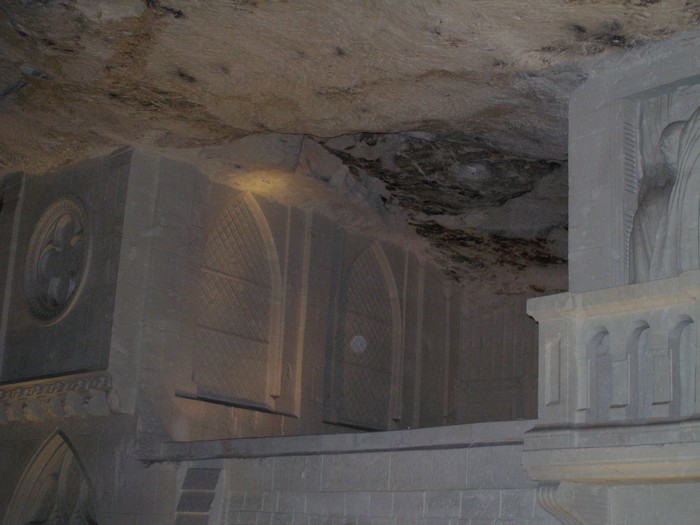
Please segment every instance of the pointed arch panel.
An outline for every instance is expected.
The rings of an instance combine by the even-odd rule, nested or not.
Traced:
[[[400,343],[400,326],[398,296],[390,267],[381,248],[376,244],[360,254],[348,269],[342,280],[335,336],[334,369],[332,380],[332,411],[334,422],[355,427],[373,429],[387,429],[399,389],[397,383],[397,366]]]
[[[205,244],[200,271],[200,284],[198,294],[196,337],[193,378],[201,395],[212,395],[256,406],[261,404],[269,407],[278,388],[279,372],[279,336],[277,332],[279,309],[279,264],[266,220],[254,199],[249,196],[242,196],[230,203],[221,213],[211,228]]]

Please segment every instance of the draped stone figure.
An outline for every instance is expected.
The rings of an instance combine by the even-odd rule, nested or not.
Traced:
[[[647,193],[635,215],[630,243],[631,259],[630,282],[640,282],[677,276],[682,272],[700,267],[699,239],[700,203],[700,108],[697,108],[688,121],[676,121],[665,127],[661,134],[659,145],[664,161],[675,178],[669,194],[660,187]]]
[[[674,183],[673,177],[669,177],[668,170],[654,170],[654,172],[646,174],[640,191],[642,195],[635,213],[630,240],[630,283],[646,282],[650,280],[649,273],[651,262],[656,241],[656,236],[662,216],[666,215],[669,197]]]

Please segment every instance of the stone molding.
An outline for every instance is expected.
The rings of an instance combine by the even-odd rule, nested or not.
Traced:
[[[535,420],[512,421],[481,423],[381,432],[349,433],[314,435],[240,438],[213,440],[170,442],[160,443],[160,454],[156,456],[142,456],[142,459],[161,461],[227,458],[267,458],[271,457],[354,454],[385,452],[440,450],[522,445],[523,435],[535,425]]]
[[[599,426],[583,429],[549,430],[536,427],[526,434],[523,464],[533,478],[539,481],[567,481],[583,483],[675,482],[693,480],[700,480],[700,444],[698,437],[700,430],[700,421],[690,420],[682,423],[625,425],[606,427]]]
[[[74,417],[105,416],[110,413],[112,382],[111,374],[91,374],[63,378],[0,386],[0,425],[12,422],[42,421]]]

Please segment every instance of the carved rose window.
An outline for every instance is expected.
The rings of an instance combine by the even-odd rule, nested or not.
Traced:
[[[38,222],[31,238],[27,254],[25,270],[25,290],[32,314],[40,320],[51,320],[66,312],[77,296],[86,269],[88,258],[88,243],[85,217],[79,204],[72,199],[64,198],[55,202],[47,209]]]

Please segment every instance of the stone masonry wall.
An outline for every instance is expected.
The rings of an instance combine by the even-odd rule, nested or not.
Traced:
[[[299,456],[257,459],[233,460],[228,463],[229,495],[227,523],[246,525],[257,523],[317,525],[322,524],[339,524],[395,525],[404,524],[439,525],[484,525],[488,524],[553,525],[559,523],[535,503],[535,486],[520,464],[521,445],[506,445],[447,450],[386,452],[339,455]]]
[[[509,441],[487,443],[471,433],[473,425],[425,430],[432,433],[424,443],[444,444],[444,448],[401,450],[361,451],[361,449],[379,445],[384,436],[371,436],[360,445],[356,441],[357,452],[253,458],[224,460],[227,494],[221,510],[228,524],[378,525],[416,524],[421,525],[484,525],[488,524],[555,525],[559,522],[536,504],[536,483],[530,480],[520,461],[522,446],[514,432]],[[390,432],[405,446],[424,446],[412,441],[421,431]],[[490,437],[503,432],[499,427]],[[464,443],[458,445],[460,433]],[[282,448],[281,453],[293,452]]]

